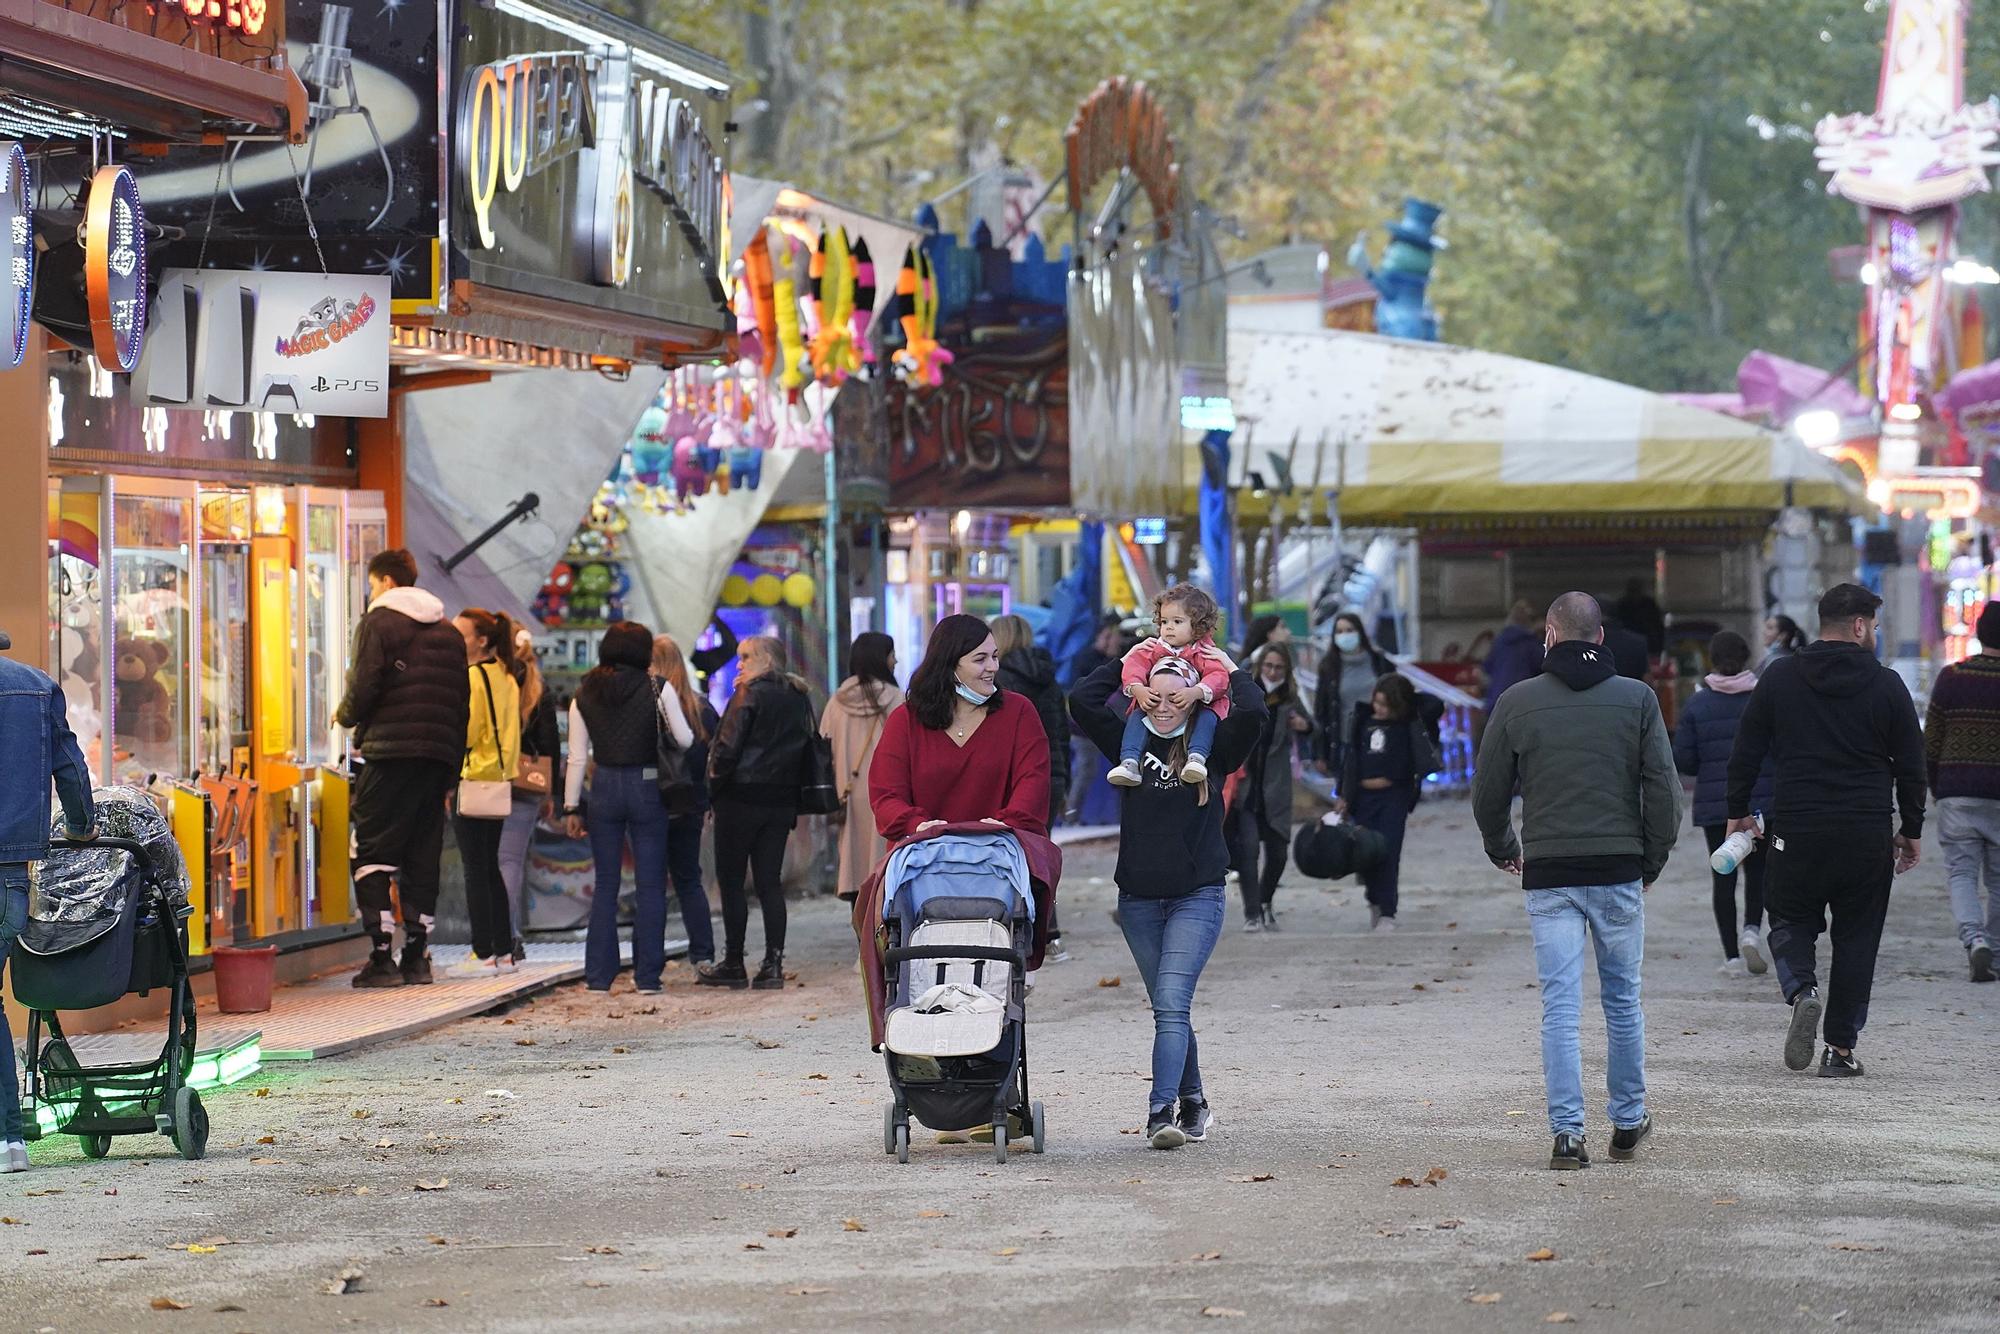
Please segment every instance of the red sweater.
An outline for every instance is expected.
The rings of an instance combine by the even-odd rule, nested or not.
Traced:
[[[1045,836],[1049,799],[1049,741],[1036,709],[1025,697],[1003,690],[1000,702],[962,747],[946,732],[921,725],[904,705],[892,711],[885,723],[869,774],[869,797],[880,834],[893,844],[914,835],[919,825],[933,819],[956,823],[995,818],[1010,828]]]

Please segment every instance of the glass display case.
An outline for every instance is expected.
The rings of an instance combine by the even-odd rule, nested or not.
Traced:
[[[111,700],[112,778],[143,785],[155,777],[180,778],[192,771],[190,719],[199,684],[190,640],[195,588],[193,557],[192,487],[177,483],[134,483],[115,488],[112,494],[112,630],[114,661]]]

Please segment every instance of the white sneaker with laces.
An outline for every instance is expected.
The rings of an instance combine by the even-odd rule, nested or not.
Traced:
[[[26,1144],[22,1141],[8,1141],[4,1147],[4,1155],[0,1155],[0,1173],[15,1173],[29,1170],[30,1164]]]
[[[1731,978],[1743,978],[1748,976],[1748,970],[1742,957],[1727,959],[1717,970],[1719,975]]]
[[[476,956],[469,956],[465,959],[450,965],[441,970],[446,977],[461,980],[488,978],[497,975],[497,969],[494,961],[481,959]]]
[[[1127,760],[1113,767],[1107,776],[1108,780],[1112,785],[1122,787],[1135,787],[1141,785],[1142,779],[1137,762]]]
[[[1765,954],[1761,929],[1754,927],[1745,927],[1739,939],[1739,947],[1742,959],[1750,974],[1763,975],[1769,967]]]

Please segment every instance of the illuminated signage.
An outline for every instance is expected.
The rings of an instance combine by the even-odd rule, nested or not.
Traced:
[[[135,177],[123,166],[99,167],[90,183],[83,240],[85,284],[94,355],[102,367],[113,372],[129,373],[137,363],[145,335],[147,304],[147,244],[144,214]]]
[[[4,245],[5,266],[4,292],[0,292],[0,368],[9,369],[21,365],[27,346],[32,312],[35,251],[33,241],[33,187],[28,159],[22,145],[13,141],[0,141],[0,245]]]
[[[268,15],[268,0],[164,0],[165,8],[179,10],[189,24],[217,28],[223,28],[249,36],[256,36],[264,31]]]
[[[1215,430],[1234,432],[1237,424],[1231,399],[1226,395],[1183,395],[1180,401],[1180,421],[1184,429],[1204,431]]]
[[[1132,541],[1138,545],[1164,545],[1167,539],[1167,525],[1165,517],[1161,516],[1135,518],[1132,523]]]

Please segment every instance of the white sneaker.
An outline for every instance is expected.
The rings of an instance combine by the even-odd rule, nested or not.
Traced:
[[[1739,939],[1739,947],[1742,959],[1750,974],[1763,975],[1768,970],[1768,962],[1765,956],[1761,930],[1754,927],[1745,927]]]
[[[15,1173],[29,1170],[30,1164],[26,1144],[22,1141],[10,1141],[4,1145],[4,1154],[0,1154],[0,1173]]]
[[[1059,936],[1050,941],[1044,960],[1045,965],[1063,963],[1071,961],[1072,956],[1063,944]]]
[[[1721,976],[1732,978],[1744,978],[1749,974],[1743,958],[1728,958],[1716,971]]]
[[[1378,932],[1387,932],[1392,933],[1398,930],[1396,920],[1393,916],[1382,916],[1376,922],[1372,930]]]
[[[469,956],[464,960],[447,966],[442,971],[446,977],[461,980],[490,978],[498,973],[494,960],[481,959],[476,956]]]
[[[1136,761],[1124,761],[1112,768],[1107,776],[1108,780],[1112,785],[1120,787],[1137,787],[1143,781]]]
[[[1204,756],[1191,754],[1180,772],[1181,781],[1188,784],[1197,784],[1207,781],[1209,773]]]

